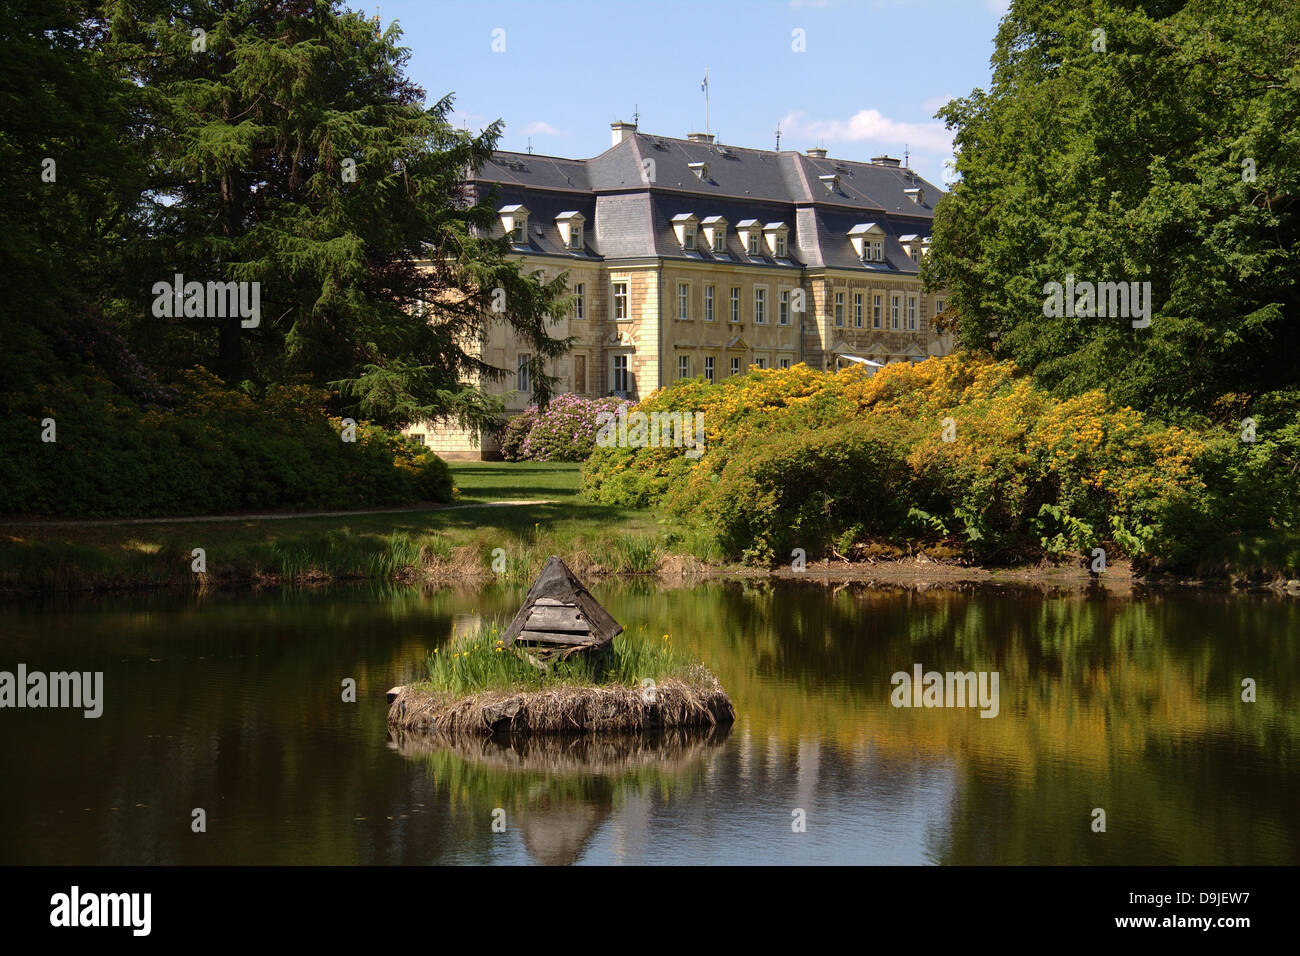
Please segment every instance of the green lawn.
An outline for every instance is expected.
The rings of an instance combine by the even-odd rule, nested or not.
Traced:
[[[536,462],[450,462],[455,482],[461,493],[460,502],[504,500],[530,500],[549,499],[565,501],[578,498],[580,483],[580,465],[569,463]]]
[[[526,580],[539,571],[548,554],[560,554],[577,569],[622,572],[651,570],[659,555],[655,521],[651,513],[594,505],[579,496],[579,466],[574,463],[451,463],[461,495],[453,505],[392,513],[276,519],[250,516],[231,521],[56,524],[0,524],[0,589],[45,591],[138,586],[195,586],[198,580],[191,570],[193,548],[204,548],[209,582],[239,583],[262,579],[391,578],[414,579],[437,574],[498,573],[512,580]],[[545,500],[544,504],[488,506],[484,502]]]

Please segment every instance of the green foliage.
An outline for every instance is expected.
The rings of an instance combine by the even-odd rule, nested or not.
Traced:
[[[491,624],[459,637],[428,655],[427,668],[430,691],[462,696],[486,690],[537,689],[545,687],[615,685],[637,688],[643,680],[659,681],[669,677],[685,677],[696,664],[673,644],[669,634],[655,639],[642,633],[623,633],[614,639],[612,652],[595,661],[583,655],[549,665],[548,670],[542,671],[503,645],[500,625]]]
[[[1300,174],[1300,86],[1296,79],[1300,10],[1292,0],[1225,0],[1155,3],[1114,0],[1014,0],[996,35],[992,87],[951,102],[940,114],[955,132],[960,180],[936,210],[932,251],[922,268],[930,287],[946,289],[962,343],[1013,361],[1055,391],[1074,394],[1101,387],[1116,402],[1175,416],[1188,408],[1208,413],[1225,392],[1257,395],[1296,387],[1300,334],[1296,288]],[[1134,330],[1129,317],[1043,316],[1044,284],[1078,280],[1151,282],[1151,326]],[[1098,28],[1105,31],[1105,51],[1094,51]]]
[[[249,511],[274,509],[349,508],[411,503],[418,500],[449,501],[454,493],[446,463],[400,436],[366,423],[358,424],[355,442],[342,441],[340,420],[325,417],[323,392],[305,388],[273,389],[260,400],[225,389],[215,377],[200,369],[183,377],[174,412],[142,411],[102,379],[35,390],[16,410],[10,426],[0,436],[0,484],[6,488],[6,513],[78,515],[143,515]],[[41,441],[43,419],[54,418],[56,442]]]
[[[874,540],[951,539],[958,553],[987,562],[1030,559],[1042,554],[1085,553],[1097,545],[1145,562],[1185,567],[1205,562],[1236,536],[1284,537],[1295,530],[1300,509],[1300,419],[1293,404],[1276,401],[1260,414],[1254,443],[1208,425],[1193,429],[1163,424],[1094,392],[1058,400],[1009,366],[965,353],[919,363],[893,365],[869,377],[854,369],[832,375],[801,368],[756,372],[725,387],[664,389],[643,401],[638,410],[700,411],[706,424],[706,451],[696,462],[675,448],[599,449],[583,468],[584,489],[599,502],[629,506],[655,504],[694,528],[692,550],[758,563],[784,562],[795,547],[814,557],[836,551],[843,555]]]

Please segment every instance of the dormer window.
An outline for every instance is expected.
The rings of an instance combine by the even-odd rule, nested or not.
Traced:
[[[907,255],[915,261],[919,261],[922,244],[919,236],[915,234],[906,234],[899,237],[899,241]]]
[[[527,225],[529,214],[528,210],[522,204],[511,204],[503,207],[499,210],[499,214],[505,234],[510,237],[512,244],[518,246],[526,246],[528,242],[527,237]]]
[[[737,223],[737,231],[740,235],[749,256],[757,258],[760,254],[760,242],[763,228],[757,220],[747,219]]]
[[[883,252],[884,231],[877,223],[860,223],[851,228],[848,234],[858,258],[865,262],[878,261],[884,261]]]
[[[677,239],[683,250],[692,251],[696,250],[696,237],[698,225],[698,219],[691,213],[682,213],[672,217],[672,225]]]
[[[700,181],[708,181],[709,177],[709,168],[707,163],[703,162],[692,162],[687,165]]]
[[[819,175],[818,179],[825,188],[828,193],[833,194],[838,191],[839,182],[838,175],[832,174],[827,174],[823,175]]]
[[[571,251],[581,251],[584,247],[584,229],[585,217],[577,211],[567,211],[557,215],[556,220],[564,247]]]
[[[709,216],[702,220],[701,224],[710,249],[716,254],[725,252],[726,246],[726,238],[727,222],[722,216]]]
[[[773,222],[765,225],[763,230],[769,249],[775,258],[782,259],[787,256],[787,243],[788,227],[782,222]]]
[[[924,200],[924,193],[922,188],[917,187],[903,189],[905,194],[913,204],[922,205]]]

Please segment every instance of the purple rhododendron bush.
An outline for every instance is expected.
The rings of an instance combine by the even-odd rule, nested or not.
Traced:
[[[542,410],[533,404],[506,423],[501,434],[501,451],[506,460],[562,461],[571,462],[585,461],[595,449],[599,414],[604,411],[613,414],[633,403],[614,397],[590,399],[571,394],[557,396]]]

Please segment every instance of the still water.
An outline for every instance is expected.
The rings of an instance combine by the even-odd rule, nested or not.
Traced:
[[[633,741],[461,742],[454,746],[388,738],[384,692],[418,674],[426,653],[480,618],[510,617],[524,589],[424,591],[389,586],[0,604],[0,669],[104,671],[104,713],[96,720],[69,710],[0,710],[0,864],[448,863],[1293,864],[1300,861],[1300,643],[1300,603],[1269,598],[1170,592],[1133,595],[1001,589],[913,589],[723,582],[672,590],[644,583],[597,582],[590,589],[628,630],[671,635],[717,672],[740,715],[730,732]],[[997,671],[1000,713],[989,720],[972,708],[894,708],[890,675],[921,664],[926,671]],[[341,701],[345,678],[357,681],[357,703]],[[1256,681],[1256,703],[1241,701],[1244,678]],[[206,813],[206,833],[191,831],[195,808]],[[1106,832],[1093,832],[1096,808],[1105,810]]]

